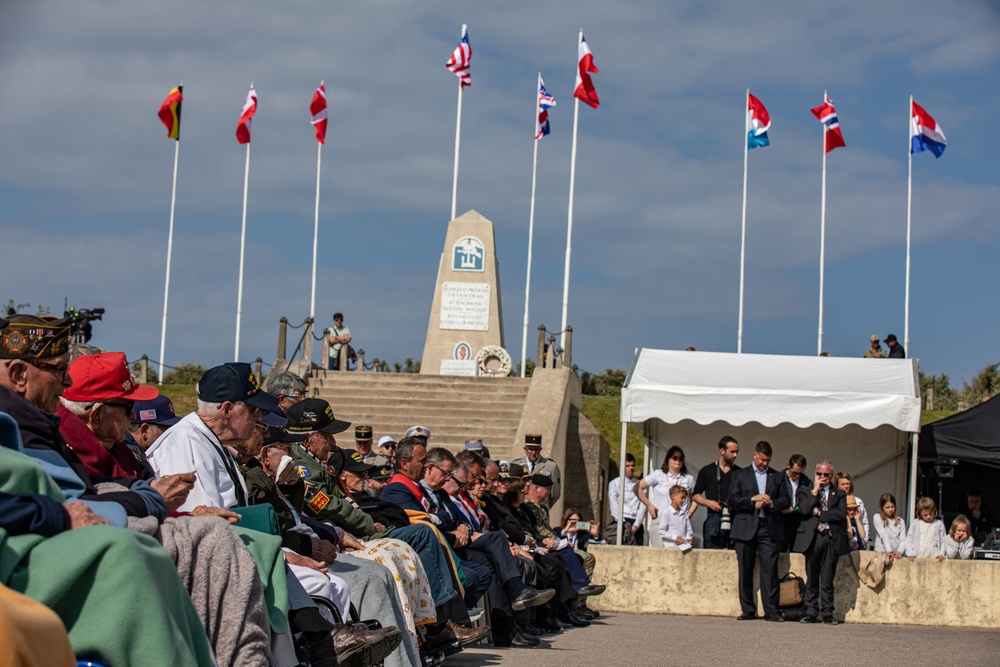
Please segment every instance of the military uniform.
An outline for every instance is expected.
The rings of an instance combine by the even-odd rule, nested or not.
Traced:
[[[531,464],[526,457],[517,458],[511,463],[521,465],[527,475],[536,474],[540,474],[550,478],[553,483],[548,503],[552,505],[556,503],[560,497],[561,491],[561,473],[558,464],[553,460],[540,456],[537,462]]]
[[[545,538],[559,539],[552,529],[550,520],[549,509],[543,505],[539,505],[527,500],[522,505],[532,518],[533,530],[535,534]]]
[[[375,531],[373,519],[358,508],[345,497],[333,475],[322,462],[300,444],[292,444],[292,454],[295,462],[294,466],[305,486],[305,511],[312,515],[328,520],[363,541],[384,536]]]

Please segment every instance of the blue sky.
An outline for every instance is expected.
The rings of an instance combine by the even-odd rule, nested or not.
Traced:
[[[0,232],[5,279],[0,297],[50,306],[106,307],[93,342],[137,356],[158,356],[173,148],[155,112],[169,89],[183,79],[185,89],[166,361],[215,364],[232,358],[245,150],[234,141],[235,125],[251,79],[261,100],[253,126],[241,356],[274,359],[278,317],[299,321],[308,315],[316,151],[307,107],[313,90],[324,78],[330,102],[330,125],[323,159],[318,314],[324,325],[334,310],[344,310],[358,347],[387,360],[420,359],[450,207],[457,78],[443,67],[466,22],[470,27],[473,85],[465,94],[458,210],[476,209],[496,224],[507,347],[518,362],[522,323],[536,74],[540,70],[559,105],[551,112],[552,133],[540,146],[530,329],[560,326],[577,32],[582,25],[595,57],[601,109],[581,108],[569,319],[575,330],[574,360],[587,371],[627,367],[636,346],[736,351],[745,90],[750,87],[772,114],[771,146],[750,153],[744,352],[816,354],[822,128],[809,112],[827,89],[837,107],[847,146],[829,154],[824,347],[835,356],[860,356],[871,333],[903,335],[908,95],[914,96],[942,125],[950,142],[944,157],[915,156],[910,350],[926,372],[950,374],[954,385],[1000,357],[996,343],[1000,178],[994,146],[1000,97],[1000,17],[991,2],[880,2],[859,9],[792,1],[501,3],[371,1],[364,3],[143,3],[89,0],[36,3],[17,0],[0,5]]]

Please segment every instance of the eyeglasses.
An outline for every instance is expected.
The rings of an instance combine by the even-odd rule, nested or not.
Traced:
[[[671,457],[671,460],[680,461],[684,461],[684,457],[682,456],[676,455]]]
[[[42,370],[48,371],[59,376],[63,380],[68,372],[68,364],[55,364],[35,359],[24,359],[22,361]]]
[[[131,414],[134,406],[134,402],[130,401],[123,402],[103,401],[102,404],[106,406],[113,407],[119,407],[124,409],[127,414]]]
[[[829,472],[820,472],[818,471],[815,473],[817,477],[829,477],[833,474]]]

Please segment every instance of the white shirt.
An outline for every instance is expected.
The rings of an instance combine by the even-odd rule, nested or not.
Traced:
[[[662,536],[671,506],[669,491],[674,485],[680,485],[687,489],[688,493],[681,507],[682,512],[689,511],[691,498],[694,486],[694,477],[689,474],[676,476],[669,472],[665,473],[660,468],[646,476],[645,480],[650,488],[651,500],[659,511],[660,521],[659,532]]]
[[[145,453],[158,478],[167,475],[194,472],[196,476],[195,484],[184,504],[180,506],[179,511],[190,511],[200,505],[205,505],[229,509],[240,505],[236,482],[240,486],[243,498],[247,497],[246,486],[234,460],[216,436],[196,413],[191,413],[165,432]]]
[[[687,513],[682,506],[678,511],[671,505],[661,511],[661,521],[659,529],[659,534],[661,535],[663,546],[667,548],[680,548],[676,542],[677,536],[690,541],[693,537],[693,530]]]
[[[902,553],[905,547],[906,531],[906,525],[901,517],[897,523],[890,520],[887,525],[883,520],[881,514],[876,513],[872,519],[875,529],[876,534],[874,544],[874,550],[880,552],[897,552]]]
[[[625,493],[624,514],[627,519],[632,519],[636,525],[642,522],[646,513],[646,507],[634,493],[634,488],[640,481],[634,477],[631,479],[625,478]],[[609,483],[608,496],[611,514],[617,522],[618,518],[619,496],[619,489],[621,478],[620,476]]]

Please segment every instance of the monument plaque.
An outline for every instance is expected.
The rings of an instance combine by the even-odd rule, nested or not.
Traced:
[[[493,223],[473,209],[449,222],[438,267],[438,274],[420,371],[429,374],[476,374],[476,356],[485,346],[504,346],[499,278],[499,263],[497,258]]]
[[[444,282],[441,288],[441,302],[439,328],[445,330],[489,331],[490,300],[491,288],[487,283]]]

